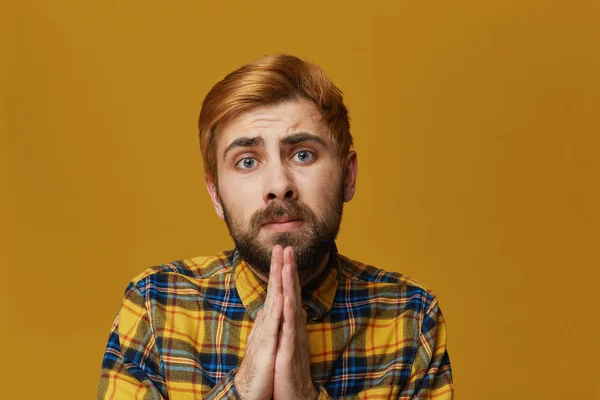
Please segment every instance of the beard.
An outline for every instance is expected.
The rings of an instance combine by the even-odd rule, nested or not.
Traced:
[[[249,225],[245,230],[239,221],[234,221],[230,213],[218,194],[223,210],[225,221],[230,234],[242,259],[252,266],[256,271],[268,278],[270,270],[272,247],[278,244],[284,247],[293,246],[298,272],[301,276],[316,269],[332,247],[338,234],[342,217],[344,200],[343,195],[342,185],[338,185],[333,201],[325,201],[326,207],[322,220],[318,219],[312,210],[304,203],[293,200],[273,201],[264,209],[256,211],[251,217]],[[272,219],[287,216],[304,221],[300,228],[287,232],[273,232],[268,234],[264,241],[260,241],[260,231],[265,222]]]

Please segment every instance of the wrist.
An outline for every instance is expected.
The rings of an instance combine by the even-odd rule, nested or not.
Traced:
[[[311,380],[310,384],[308,387],[308,392],[304,398],[304,399],[309,400],[317,400],[319,396],[319,391],[313,381]]]
[[[244,383],[240,376],[239,372],[239,368],[233,376],[233,386],[238,398],[241,400],[247,400]]]

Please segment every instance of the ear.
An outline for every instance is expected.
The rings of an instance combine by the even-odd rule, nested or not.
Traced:
[[[212,201],[215,211],[217,215],[220,219],[224,220],[223,206],[220,199],[215,181],[212,175],[206,173],[204,176],[207,189]]]
[[[344,201],[346,202],[350,201],[353,197],[356,189],[356,183],[358,168],[358,164],[357,155],[356,151],[352,150],[349,153],[345,161],[344,191]]]

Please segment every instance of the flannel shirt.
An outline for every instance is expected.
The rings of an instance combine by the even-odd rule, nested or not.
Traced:
[[[120,310],[113,323],[104,357],[97,399],[239,399],[232,379],[244,357],[245,347],[257,313],[265,301],[267,284],[256,276],[235,250],[224,252],[212,257],[199,257],[150,268],[135,278],[127,287]],[[345,258],[334,247],[324,272],[303,290],[302,297],[307,316],[312,378],[319,392],[319,399],[451,399],[453,395],[452,373],[446,346],[446,326],[435,296],[420,284],[400,274],[388,272]]]

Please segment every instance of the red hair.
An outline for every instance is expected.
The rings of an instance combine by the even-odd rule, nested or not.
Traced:
[[[342,161],[349,152],[353,142],[351,134],[347,108],[344,104],[342,92],[330,81],[319,66],[290,55],[277,54],[272,56],[264,56],[230,73],[210,90],[203,102],[199,118],[199,131],[200,145],[204,163],[205,172],[216,178],[217,171],[216,140],[220,126],[243,112],[258,106],[273,105],[300,98],[310,100],[316,106],[329,129],[330,136]]]

